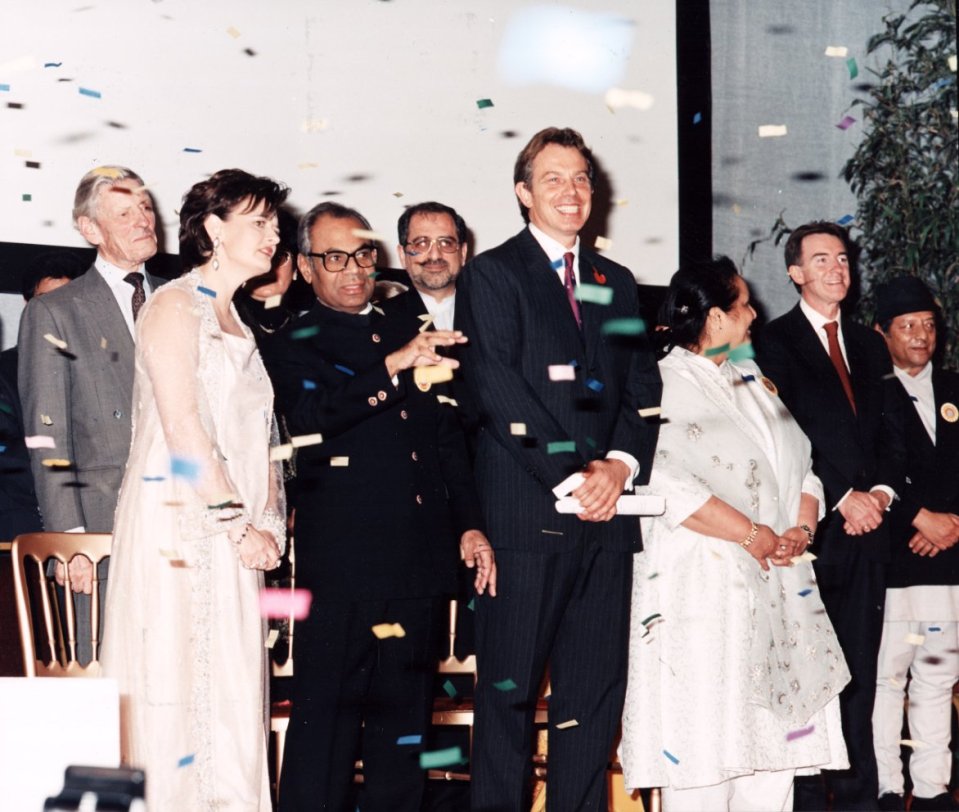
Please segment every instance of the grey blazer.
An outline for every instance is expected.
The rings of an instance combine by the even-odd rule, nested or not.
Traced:
[[[54,438],[55,449],[39,448],[29,451],[43,524],[47,531],[62,531],[81,526],[88,532],[111,532],[118,493],[131,441],[131,413],[134,370],[134,343],[112,291],[100,273],[92,266],[85,274],[61,288],[29,301],[20,323],[18,380],[26,435],[46,435]],[[49,467],[42,462],[49,459],[69,460],[70,467]],[[164,281],[147,273],[146,282],[151,291]],[[63,349],[50,342],[48,335],[67,343]]]

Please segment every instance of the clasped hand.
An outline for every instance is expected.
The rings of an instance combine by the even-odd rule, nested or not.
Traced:
[[[757,535],[750,545],[744,549],[755,558],[764,571],[768,571],[770,562],[775,566],[785,567],[792,566],[793,558],[802,554],[808,546],[808,537],[805,531],[799,527],[791,527],[779,536],[769,527],[765,525],[758,525]]]
[[[925,557],[935,557],[938,553],[951,547],[959,541],[959,518],[956,514],[932,512],[922,507],[913,521],[913,526],[917,528],[917,532],[911,537],[908,543],[913,553]]]
[[[630,472],[628,466],[620,460],[614,459],[592,460],[582,472],[586,481],[570,494],[578,500],[583,509],[577,516],[582,521],[605,522],[616,516],[616,501],[623,492]]]
[[[255,529],[251,525],[237,547],[237,553],[241,563],[245,568],[264,570],[275,569],[279,564],[281,556],[279,546],[271,532]]]
[[[888,495],[879,491],[870,492],[852,491],[843,500],[837,508],[845,520],[844,530],[848,535],[858,536],[875,530],[882,524],[885,509],[889,501]]]

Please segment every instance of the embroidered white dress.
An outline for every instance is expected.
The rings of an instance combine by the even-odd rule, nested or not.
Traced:
[[[678,789],[706,786],[759,770],[840,768],[848,766],[841,731],[837,695],[850,676],[818,593],[810,563],[763,571],[754,558],[737,544],[689,531],[679,525],[713,495],[779,533],[796,525],[801,494],[808,491],[823,503],[822,483],[811,473],[810,444],[779,399],[764,388],[758,368],[752,363],[721,365],[677,347],[659,364],[663,379],[662,428],[647,492],[666,495],[666,514],[642,520],[644,551],[635,557],[631,618],[629,672],[620,755],[627,787],[670,786]]]
[[[285,544],[283,491],[279,463],[269,463],[269,447],[275,441],[272,389],[251,335],[240,337],[222,333],[199,275],[195,271],[159,289],[146,304],[138,320],[132,445],[116,513],[101,662],[104,674],[119,680],[123,763],[144,768],[150,810],[271,810],[267,772],[267,663],[258,597],[264,575],[241,565],[226,530],[245,521],[272,532]]]

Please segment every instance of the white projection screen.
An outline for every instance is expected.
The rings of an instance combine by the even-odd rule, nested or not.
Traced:
[[[679,257],[675,2],[663,0],[525,4],[511,0],[475,2],[424,0],[232,0],[8,0],[0,30],[0,243],[83,246],[70,221],[73,192],[82,173],[103,162],[127,165],[142,175],[154,195],[162,223],[161,251],[177,253],[178,202],[189,186],[215,170],[232,166],[279,179],[291,187],[290,205],[299,213],[328,198],[360,209],[382,236],[383,264],[397,265],[395,223],[405,206],[431,198],[452,205],[467,219],[476,253],[500,243],[523,226],[513,193],[512,170],[517,153],[533,132],[550,125],[579,128],[592,148],[609,183],[598,190],[589,240],[608,238],[605,254],[631,268],[641,284],[666,284]],[[3,346],[14,344],[20,297],[7,293],[1,306]]]

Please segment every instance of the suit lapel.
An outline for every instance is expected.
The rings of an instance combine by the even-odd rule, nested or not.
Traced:
[[[940,470],[949,470],[955,465],[955,461],[959,453],[959,422],[945,420],[943,416],[943,405],[948,404],[959,409],[959,386],[949,385],[956,383],[959,379],[945,374],[939,369],[933,369],[933,381],[936,415],[936,444],[935,453],[942,466]]]
[[[70,284],[78,286],[74,290],[75,300],[90,339],[89,345],[81,349],[88,353],[107,352],[116,353],[116,361],[110,365],[118,385],[130,393],[132,398],[132,388],[134,365],[134,342],[111,289],[102,275],[92,266],[84,275]]]
[[[602,324],[608,317],[609,308],[603,305],[587,302],[580,302],[580,308],[583,325],[582,331],[588,359],[591,367],[595,365],[597,353],[601,344],[600,332]],[[603,286],[607,284],[606,277],[596,267],[597,256],[586,250],[581,245],[579,261],[579,283]]]

